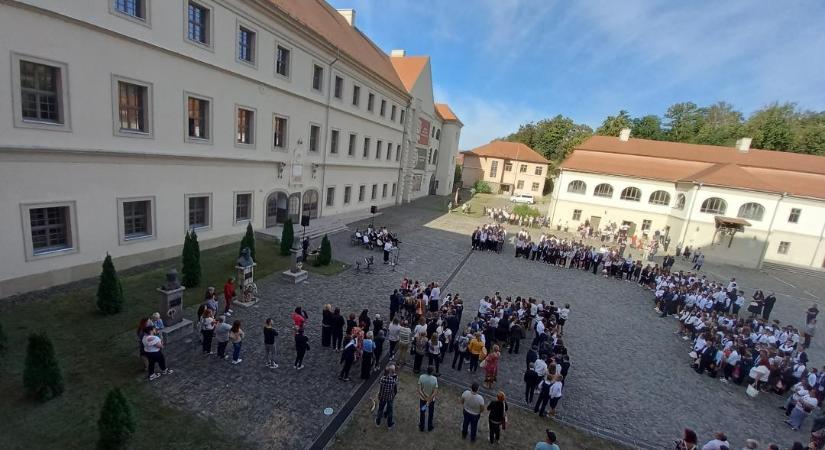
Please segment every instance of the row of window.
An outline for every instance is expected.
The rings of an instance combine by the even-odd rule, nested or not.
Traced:
[[[186,0],[186,39],[193,44],[210,49],[214,49],[213,10],[204,3],[193,0]],[[254,27],[239,22],[236,27],[236,60],[257,69],[258,63],[258,34]],[[150,21],[148,4],[150,0],[109,0],[113,2],[112,9],[115,13],[148,25]],[[288,45],[275,43],[274,70],[276,75],[287,80],[291,80],[292,58],[292,49]],[[385,99],[380,99],[379,116],[388,117],[393,122],[404,123],[405,110],[399,105],[391,104]],[[312,90],[322,94],[325,90],[325,67],[313,62],[310,82]],[[344,77],[335,73],[333,83],[333,97],[341,102],[344,97]],[[351,102],[354,107],[361,107],[361,86],[353,82]],[[375,113],[376,95],[370,91],[367,96],[367,111]],[[432,136],[436,136],[435,129]]]
[[[764,220],[765,209],[763,205],[755,202],[749,202],[740,206],[736,217],[757,221]],[[724,215],[727,211],[727,202],[723,199],[716,197],[711,197],[704,200],[699,212],[718,215]],[[658,189],[649,195],[648,203],[657,205],[670,206],[670,193]],[[627,187],[620,193],[620,199],[639,202],[642,196],[641,190],[635,187]],[[610,184],[602,183],[595,187],[593,195],[597,197],[612,198],[614,190]],[[580,180],[573,180],[568,184],[567,193],[585,194],[587,189],[586,184]],[[801,208],[791,208],[788,219],[788,223],[798,223],[801,213]],[[685,195],[680,193],[674,208],[681,210],[685,205]]]
[[[397,192],[397,183],[391,183],[391,193],[388,194],[389,183],[383,183],[381,190],[381,198],[387,198],[388,196],[395,197]],[[335,205],[336,197],[336,187],[332,186],[327,188],[326,197],[326,206],[332,207]],[[343,193],[343,204],[347,205],[351,204],[352,186],[345,186]],[[364,202],[366,199],[366,193],[367,185],[360,185],[358,188],[358,202]],[[371,184],[370,200],[376,200],[378,197],[378,184]]]
[[[497,176],[498,164],[498,160],[491,161],[490,176],[491,178],[495,178]],[[513,162],[508,160],[504,164],[504,172],[511,172],[513,169]],[[534,170],[534,175],[541,176],[543,173],[543,166],[536,166]],[[528,164],[519,164],[519,173],[527,173],[528,168]]]

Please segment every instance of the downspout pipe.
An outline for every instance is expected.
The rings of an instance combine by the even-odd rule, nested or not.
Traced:
[[[773,229],[774,222],[777,215],[780,203],[788,196],[787,192],[783,192],[777,201],[768,229],[768,231],[765,239],[765,243],[759,259],[757,263],[756,268],[760,269],[761,268],[768,250],[770,243],[770,239]]]
[[[402,124],[402,131],[401,154],[399,160],[399,164],[397,180],[397,186],[395,198],[395,205],[400,204],[399,197],[403,198],[403,190],[402,181],[403,171],[405,163],[405,159],[409,157],[407,150],[408,147],[407,142],[407,133],[408,127],[407,125],[410,119],[410,112],[412,104],[412,100],[410,100],[406,106],[404,116],[405,120]]]
[[[319,213],[318,218],[323,217],[323,214],[326,203],[326,187],[325,182],[327,155],[326,145],[329,139],[330,129],[330,125],[329,121],[331,105],[331,97],[334,77],[332,70],[333,65],[339,60],[340,54],[340,49],[336,48],[336,56],[328,65],[328,84],[325,113],[324,132],[324,136],[323,140],[324,144],[322,151],[322,160],[321,167],[322,171],[321,176],[321,191],[319,194],[319,206],[318,204]]]
[[[689,227],[691,222],[696,200],[698,196],[699,192],[703,185],[700,181],[699,183],[695,183],[696,189],[691,202],[688,212],[688,216],[687,221],[681,234],[682,234],[680,241],[683,249],[687,244],[685,241]]]

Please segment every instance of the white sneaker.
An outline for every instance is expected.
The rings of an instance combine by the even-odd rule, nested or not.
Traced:
[[[277,369],[279,367],[278,364],[274,363],[273,364],[269,366],[272,369]]]
[[[304,365],[302,364],[296,368],[299,370],[304,368]]]
[[[233,359],[232,364],[238,364],[242,362],[242,359],[237,359],[239,360],[234,360]]]
[[[163,375],[168,375],[173,373],[175,372],[171,369],[167,369],[160,373]]]
[[[156,379],[161,377],[161,374],[159,373],[154,373],[147,378],[149,379],[147,380],[152,381]]]

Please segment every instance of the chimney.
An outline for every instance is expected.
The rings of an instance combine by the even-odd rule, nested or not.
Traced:
[[[629,141],[631,131],[630,128],[622,128],[620,132],[619,137],[620,141],[625,142]]]
[[[403,49],[392,49],[390,55],[392,57],[405,57],[406,55],[406,51]]]
[[[337,9],[338,13],[339,13],[343,16],[350,26],[355,27],[356,13],[357,12],[353,9]]]
[[[744,137],[745,138],[738,139],[736,142],[736,148],[738,152],[743,153],[748,153],[750,149],[751,141],[752,143],[752,138]]]

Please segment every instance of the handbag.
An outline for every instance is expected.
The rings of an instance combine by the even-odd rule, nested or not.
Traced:
[[[487,362],[486,358],[483,360],[482,360],[479,366],[482,368],[485,368],[487,364]]]
[[[748,396],[754,398],[758,395],[759,391],[752,385],[748,385],[746,392]]]

